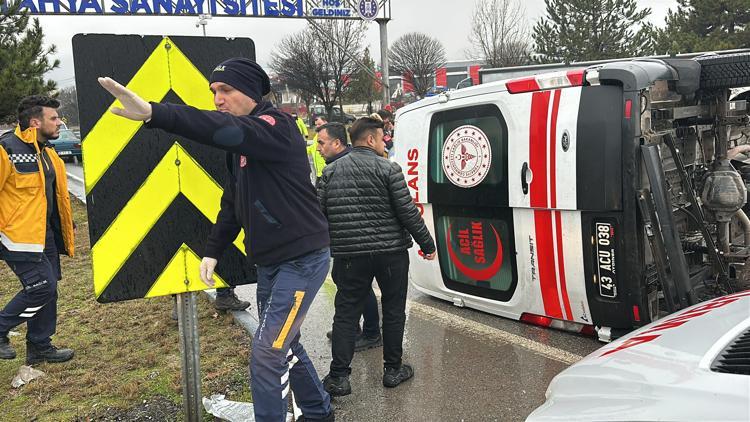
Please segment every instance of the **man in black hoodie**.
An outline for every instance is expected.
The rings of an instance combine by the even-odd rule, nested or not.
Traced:
[[[245,247],[250,263],[257,264],[258,282],[257,297],[259,327],[255,334],[250,362],[252,394],[256,421],[285,422],[288,404],[288,393],[291,386],[306,421],[334,421],[329,395],[324,390],[313,365],[299,341],[301,324],[328,271],[330,260],[328,226],[318,204],[315,190],[311,183],[305,143],[292,117],[278,110],[262,98],[271,90],[269,80],[264,70],[254,62],[243,58],[233,58],[218,65],[211,74],[210,85],[217,111],[204,111],[189,106],[164,103],[147,103],[132,92],[110,78],[99,78],[99,83],[122,103],[123,108],[112,108],[113,113],[132,120],[143,120],[149,128],[159,128],[228,151],[229,177],[222,196],[220,211],[207,243],[205,255],[200,267],[201,279],[213,287],[213,271],[221,254],[243,228],[246,234]]]

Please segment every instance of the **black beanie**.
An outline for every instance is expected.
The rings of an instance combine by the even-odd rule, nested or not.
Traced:
[[[212,71],[209,83],[222,82],[227,84],[235,88],[254,100],[258,103],[262,100],[262,97],[270,92],[270,84],[269,77],[259,64],[253,61],[245,58],[231,58],[221,63]]]

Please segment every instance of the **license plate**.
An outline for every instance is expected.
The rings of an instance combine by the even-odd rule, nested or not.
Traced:
[[[58,152],[58,155],[71,155],[72,153],[72,151],[62,151]]]
[[[599,292],[602,297],[611,298],[617,298],[616,257],[616,242],[614,225],[609,223],[595,222],[594,232],[596,248],[596,258],[597,273],[599,285]]]

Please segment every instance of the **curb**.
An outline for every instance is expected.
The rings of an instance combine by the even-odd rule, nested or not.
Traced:
[[[244,328],[249,335],[253,337],[259,325],[258,321],[246,310],[241,311],[230,311],[233,317],[234,321]],[[204,290],[203,292],[207,295],[209,301],[213,303],[216,299],[216,295],[215,290]]]
[[[72,179],[76,181],[85,185],[84,179],[82,178],[80,178],[70,173],[66,173],[68,178]]]

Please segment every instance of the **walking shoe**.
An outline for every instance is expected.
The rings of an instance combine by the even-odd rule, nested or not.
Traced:
[[[40,350],[33,345],[27,342],[26,364],[29,365],[46,362],[51,363],[56,363],[65,362],[73,358],[74,354],[74,350],[65,348],[59,349],[54,346],[49,346],[48,348]]]
[[[217,296],[214,304],[214,308],[218,311],[241,311],[246,309],[252,304],[248,301],[243,301],[238,298],[233,291],[230,295],[226,296]]]
[[[307,418],[303,415],[296,419],[296,422],[335,422],[335,416],[333,408],[332,408],[330,413],[321,419],[319,419]]]
[[[15,359],[17,355],[15,351],[10,344],[9,339],[4,336],[0,336],[0,359]]]
[[[354,351],[357,352],[373,348],[380,347],[383,345],[382,337],[379,333],[376,338],[371,338],[367,337],[363,334],[357,337],[355,343]]]
[[[324,388],[330,395],[335,397],[340,396],[345,396],[351,394],[351,387],[350,382],[348,376],[338,377],[332,376],[329,374],[322,380]]]
[[[413,377],[414,372],[411,366],[407,364],[402,364],[400,368],[385,368],[383,379],[383,384],[385,387],[392,388],[397,386],[403,382]]]

